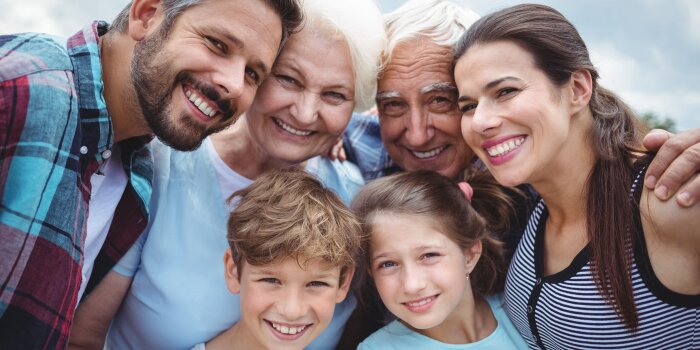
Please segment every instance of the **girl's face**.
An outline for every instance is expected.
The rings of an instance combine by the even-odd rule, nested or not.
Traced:
[[[466,277],[478,259],[461,248],[447,236],[435,228],[432,220],[420,216],[400,214],[382,213],[376,215],[372,221],[372,232],[370,240],[370,270],[382,300],[389,310],[401,320],[420,332],[441,325],[457,308],[467,293],[471,295],[471,287]]]
[[[523,183],[534,183],[543,176],[559,173],[557,167],[575,160],[576,148],[571,146],[570,128],[573,113],[570,102],[571,91],[566,83],[564,87],[556,87],[535,64],[534,58],[530,53],[513,42],[498,41],[473,46],[456,63],[455,78],[459,92],[458,104],[462,113],[461,128],[465,140],[501,184],[511,186]]]
[[[309,27],[290,37],[274,66],[271,75],[262,84],[246,116],[251,136],[259,146],[274,158],[291,163],[299,163],[326,152],[341,137],[353,111],[355,89],[354,72],[350,52],[346,43],[340,39],[332,39],[317,33]]]

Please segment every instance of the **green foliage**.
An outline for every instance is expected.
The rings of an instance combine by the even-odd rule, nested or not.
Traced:
[[[659,116],[652,112],[646,112],[640,115],[640,120],[650,128],[648,129],[662,129],[666,130],[670,132],[676,132],[676,122],[672,119],[667,117],[662,120]]]

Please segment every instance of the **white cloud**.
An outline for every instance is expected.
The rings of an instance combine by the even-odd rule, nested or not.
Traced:
[[[590,45],[591,58],[598,69],[601,77],[600,83],[616,93],[627,103],[639,113],[652,112],[663,118],[669,117],[675,120],[678,129],[682,130],[699,126],[698,116],[690,115],[691,111],[700,111],[700,91],[689,91],[681,86],[674,87],[668,83],[660,88],[654,85],[656,81],[663,81],[664,71],[668,69],[663,53],[657,49],[651,49],[652,60],[657,66],[653,71],[641,65],[635,58],[623,53],[611,44]]]
[[[2,6],[5,10],[3,15],[0,15],[0,32],[7,33],[29,31],[34,31],[52,33],[56,33],[61,27],[53,11],[52,1],[48,0],[34,0],[32,1],[26,1],[21,4],[15,1],[6,4]]]
[[[601,84],[606,86],[616,91],[623,90],[633,90],[638,83],[636,79],[640,74],[642,70],[637,60],[622,53],[613,44],[609,43],[598,44],[590,43],[589,47],[591,59],[598,70],[601,77]]]
[[[684,9],[689,18],[688,22],[687,31],[688,36],[695,42],[695,44],[700,46],[700,2],[695,0],[684,0],[681,5],[686,9]]]

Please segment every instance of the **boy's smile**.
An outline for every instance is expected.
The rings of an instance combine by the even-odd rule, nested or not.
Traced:
[[[238,339],[247,346],[268,349],[303,349],[325,329],[332,319],[336,304],[345,299],[350,283],[340,283],[341,267],[333,266],[319,259],[286,258],[256,267],[244,261],[239,270],[232,261],[229,250],[226,255],[227,283],[231,292],[240,293],[240,301],[242,318],[234,327],[239,329],[238,334],[248,339]],[[231,278],[237,276],[240,271],[240,278]]]

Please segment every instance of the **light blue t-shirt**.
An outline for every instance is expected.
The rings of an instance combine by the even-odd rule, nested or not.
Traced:
[[[151,205],[151,221],[146,232],[114,269],[117,273],[133,277],[132,285],[109,331],[106,345],[111,349],[188,349],[196,344],[208,341],[240,320],[239,298],[227,290],[224,277],[223,255],[228,247],[226,232],[229,210],[223,199],[231,195],[222,193],[213,163],[211,141],[207,139],[200,149],[193,152],[178,152],[154,140],[153,147],[155,172]],[[333,161],[323,158],[315,158],[308,161],[306,170],[317,176],[347,204],[364,184],[359,170],[350,163]],[[348,318],[356,306],[356,299],[351,296],[336,306],[333,319],[326,329],[307,349],[332,349],[337,344]],[[252,181],[232,172],[229,176],[240,177],[234,181],[242,188],[248,186]]]
[[[419,349],[423,350],[434,349],[472,350],[481,349],[503,350],[508,349],[528,349],[526,344],[508,317],[503,308],[504,302],[501,295],[487,296],[487,301],[498,324],[494,332],[485,338],[474,343],[462,344],[450,344],[441,342],[411,330],[398,320],[393,321],[371,335],[358,345],[358,350],[390,350]]]

